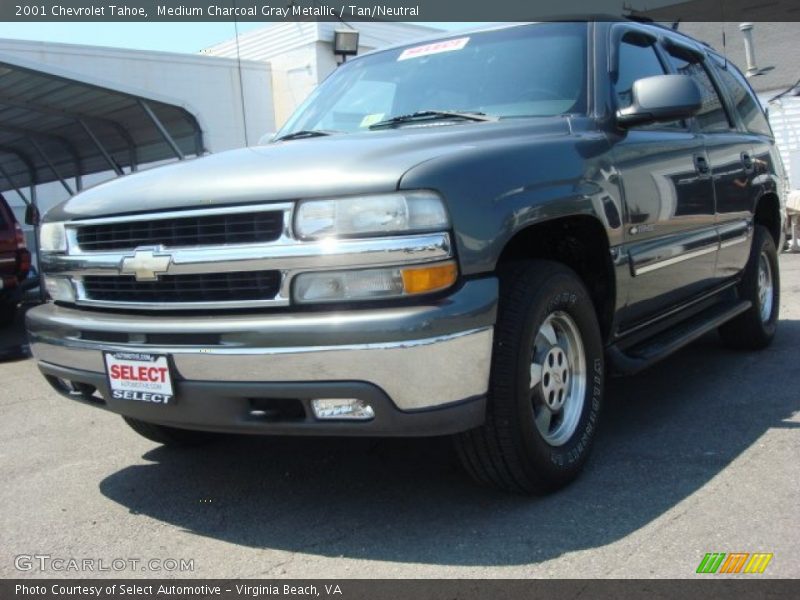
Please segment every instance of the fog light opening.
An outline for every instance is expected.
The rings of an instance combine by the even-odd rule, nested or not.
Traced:
[[[370,404],[360,399],[344,398],[323,398],[310,401],[315,418],[322,420],[369,420],[374,418],[375,414],[373,409]]]
[[[103,398],[98,395],[96,387],[89,384],[84,383],[61,378],[55,378],[56,384],[61,391],[72,397],[99,403],[104,403]]]

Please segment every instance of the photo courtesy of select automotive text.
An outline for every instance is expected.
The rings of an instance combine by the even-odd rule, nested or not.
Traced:
[[[0,0],[0,600],[194,599],[347,600],[780,600],[800,597],[800,14],[795,0],[229,0]]]

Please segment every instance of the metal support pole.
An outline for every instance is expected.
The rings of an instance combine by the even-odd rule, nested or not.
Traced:
[[[205,152],[203,145],[203,136],[201,131],[198,126],[195,131],[194,135],[195,153],[196,156],[199,157],[203,156]]]
[[[30,137],[29,141],[42,158],[70,196],[74,195],[73,191],[57,169],[55,165],[46,154],[41,146],[34,138]]]
[[[124,174],[120,167],[108,152],[85,121],[79,118],[77,121],[81,126],[101,153],[107,162],[115,172],[116,174],[120,176]]]
[[[136,146],[129,132],[124,127],[117,123],[115,123],[114,128],[127,145],[128,148],[130,167],[131,172],[136,172],[138,169],[138,156]]]
[[[34,247],[36,258],[36,268],[39,275],[39,301],[43,303],[47,300],[41,273],[40,262],[40,246],[39,225],[33,226],[34,242]],[[35,213],[39,214],[37,193],[36,174],[34,171],[31,175],[30,196],[31,200],[30,204],[34,209]]]
[[[148,104],[148,103],[141,99],[138,99],[138,102],[142,108],[151,120],[165,141],[171,148],[179,160],[184,160],[185,156],[169,133]]]

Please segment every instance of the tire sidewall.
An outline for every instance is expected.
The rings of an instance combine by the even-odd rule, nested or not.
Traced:
[[[528,455],[527,467],[551,480],[570,479],[583,465],[589,454],[600,415],[604,384],[604,367],[602,341],[592,302],[577,278],[562,274],[552,276],[532,299],[521,332],[516,370],[517,376],[516,392],[520,440]],[[578,424],[571,438],[562,446],[553,446],[544,440],[535,424],[529,386],[530,361],[534,338],[545,319],[555,311],[564,311],[574,320],[580,332],[584,348],[586,365],[586,381],[584,402]]]
[[[780,295],[780,276],[777,252],[770,233],[764,228],[758,225],[754,238],[753,250],[750,258],[747,296],[754,304],[755,314],[765,337],[770,338],[774,336],[776,331],[779,317]],[[758,274],[760,258],[763,253],[769,262],[771,273],[773,289],[772,308],[769,320],[765,322],[761,319],[758,295]]]

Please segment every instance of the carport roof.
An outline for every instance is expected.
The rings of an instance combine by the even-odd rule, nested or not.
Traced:
[[[196,118],[186,107],[130,89],[107,85],[100,81],[71,73],[57,67],[37,63],[0,53],[0,192],[59,180],[71,194],[81,187],[80,179],[82,175],[113,170],[122,175],[124,168],[135,171],[139,164],[191,155],[201,155],[204,151],[202,131]]]

